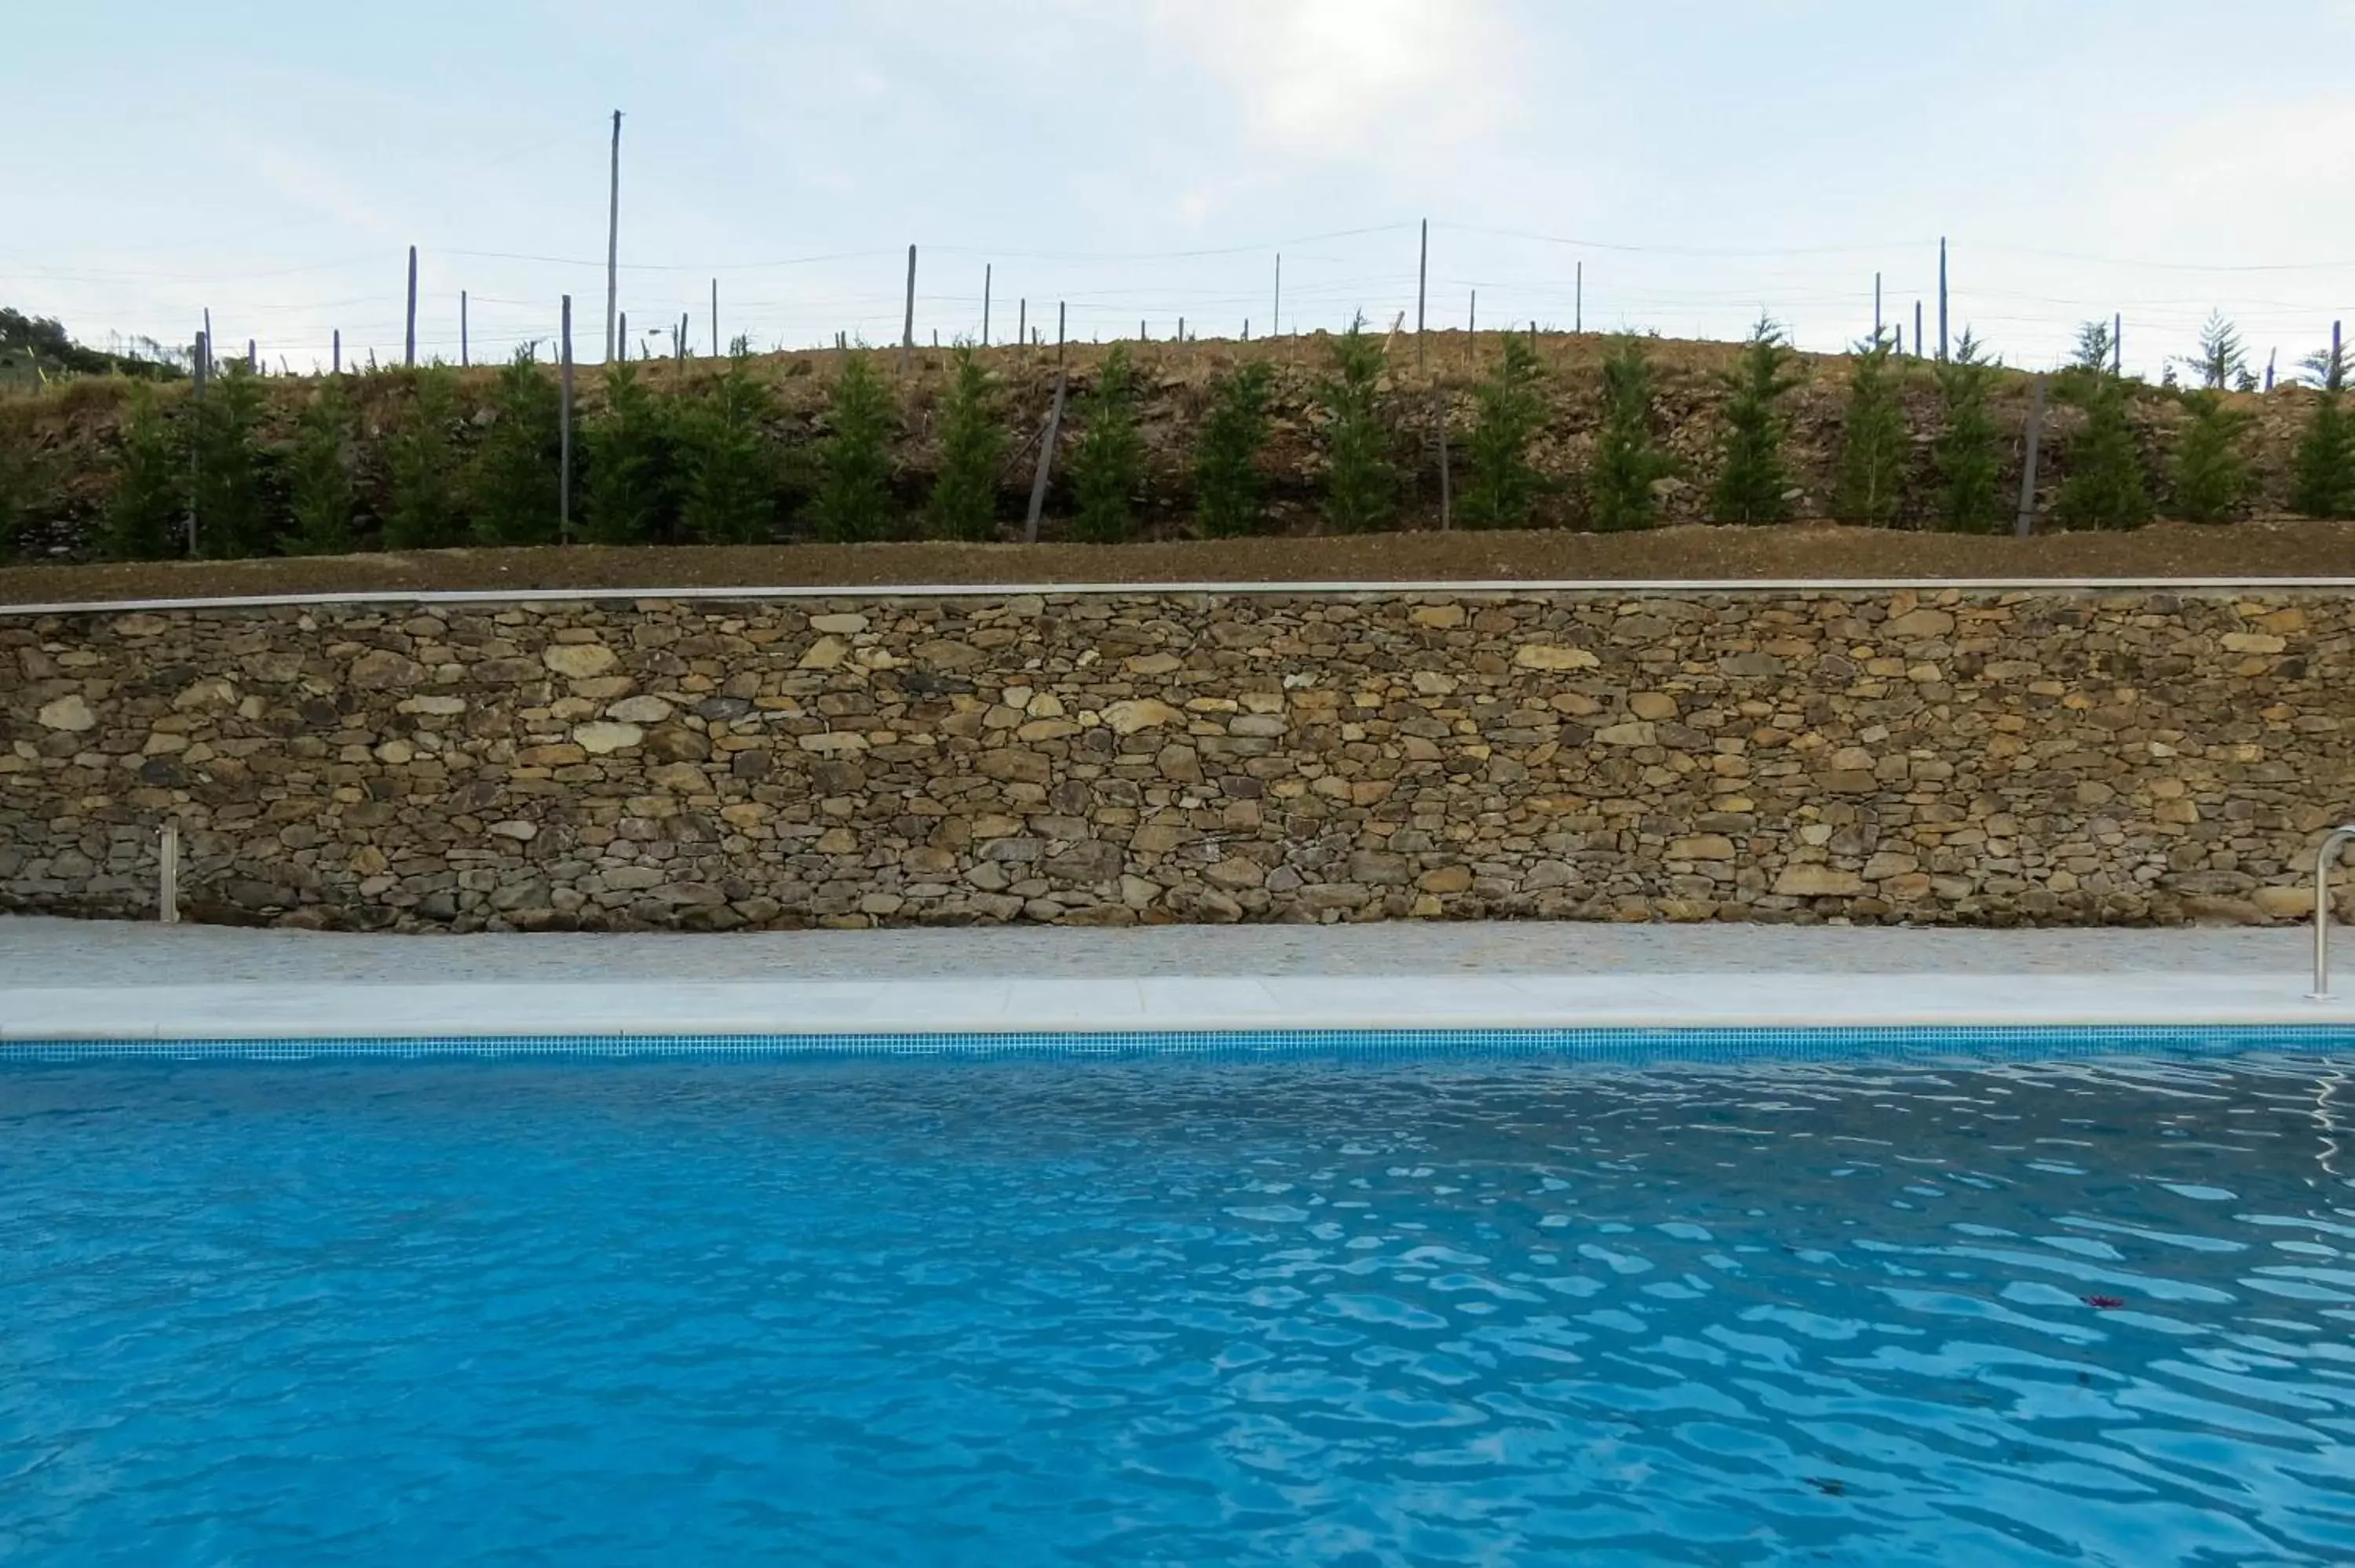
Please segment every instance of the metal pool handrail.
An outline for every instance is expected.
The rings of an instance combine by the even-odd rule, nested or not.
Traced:
[[[2328,964],[2328,940],[2331,923],[2330,867],[2343,847],[2355,838],[2355,823],[2334,829],[2324,840],[2318,855],[2316,875],[2316,910],[2314,930],[2314,987],[2309,1000],[2330,1001]]]

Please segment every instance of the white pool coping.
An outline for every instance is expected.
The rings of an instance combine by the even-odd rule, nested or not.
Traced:
[[[1704,973],[1530,976],[1035,978],[666,983],[272,983],[0,989],[0,1054],[9,1043],[168,1040],[409,1039],[1172,1033],[1601,1029],[1653,1030],[2056,1027],[2355,1027],[2355,987],[2331,1001],[2308,1001],[2309,976],[2273,971],[2231,976],[2184,974],[2019,975]]]
[[[731,587],[431,589],[386,588],[339,592],[0,604],[0,618],[196,609],[245,609],[334,606],[507,604],[635,601],[867,600],[1036,597],[1212,595],[1447,596],[1539,596],[1575,592],[1654,598],[1692,595],[1877,592],[2179,592],[2342,591],[2355,588],[2355,577],[2281,577],[1660,579],[1226,581],[735,586]]]

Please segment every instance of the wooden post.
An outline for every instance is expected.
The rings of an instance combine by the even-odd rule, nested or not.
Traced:
[[[719,316],[719,292],[716,276],[710,281],[710,324],[713,358],[720,357],[723,352],[720,338]]]
[[[340,329],[335,329],[332,340],[332,354],[331,366],[333,373],[341,375],[341,337]]]
[[[618,314],[618,331],[619,358],[624,361],[628,359],[628,334],[626,312]]]
[[[417,248],[412,245],[409,249],[408,261],[405,346],[404,365],[414,367],[416,361],[416,327],[418,281],[418,263]]]
[[[467,290],[461,290],[461,368],[470,366],[470,344],[469,294]]]
[[[1270,334],[1271,338],[1281,336],[1282,255],[1280,251],[1275,254],[1273,308],[1272,312]]]
[[[1437,441],[1442,507],[1441,531],[1452,531],[1452,478],[1444,394],[1440,387],[1434,386],[1433,393],[1433,412]]]
[[[1139,326],[1138,342],[1143,343],[1148,341],[1146,330],[1146,323],[1141,317]]]
[[[2015,535],[2022,537],[2032,535],[2035,526],[2041,445],[2046,405],[2047,378],[2040,375],[2033,380],[2026,428],[2025,458],[2019,509],[2015,525]]]
[[[1251,335],[1251,325],[1249,318],[1243,318],[1241,342],[1249,343]]]
[[[2278,352],[2276,348],[2269,352],[2268,365],[2264,380],[2264,389],[2268,394],[2275,390]]]
[[[254,373],[258,370],[258,358],[256,339],[249,338],[246,359],[247,368],[250,374]]]
[[[610,362],[615,357],[618,342],[618,249],[619,164],[623,114],[619,110],[613,111],[609,206],[608,283],[605,322],[605,359]]]
[[[1878,346],[1884,332],[1883,302],[1883,275],[1876,270],[1874,288],[1874,327],[1873,343]]]
[[[1926,355],[1926,342],[1923,330],[1923,302],[1917,298],[1914,314],[1914,329],[1915,356],[1919,358]]]
[[[1940,242],[1938,294],[1939,311],[1938,360],[1943,363],[1950,357],[1950,302],[1947,240],[1943,236]]]
[[[1058,310],[1058,321],[1057,362],[1059,366],[1064,362],[1065,355],[1067,315],[1067,302],[1059,302]]]
[[[908,367],[914,345],[913,332],[913,315],[917,266],[917,247],[912,244],[909,247],[907,270],[902,347],[900,368],[904,372]]]
[[[565,294],[561,302],[559,351],[560,412],[559,422],[559,542],[571,543],[572,439],[574,396],[574,366],[571,295]]]
[[[1574,302],[1574,333],[1582,334],[1583,260],[1577,263]]]
[[[1895,340],[1894,352],[1897,357],[1902,358],[1905,355],[1905,329],[1902,321],[1895,330]]]
[[[690,345],[691,316],[683,311],[675,337],[677,359],[683,364],[688,356]]]
[[[1418,370],[1425,365],[1425,338],[1427,299],[1429,237],[1429,226],[1426,218],[1422,220],[1418,278],[1417,330],[1416,347]]]
[[[2123,317],[2121,312],[2114,313],[2113,334],[2113,376],[2122,378],[2123,373]]]
[[[1030,545],[1038,542],[1054,454],[1068,389],[1068,369],[1059,367],[1057,383],[1043,436],[1026,520],[1024,542]],[[1060,345],[1059,332],[1059,357]]]
[[[200,415],[212,362],[209,313],[206,311],[207,328],[198,336],[194,361],[191,396],[194,414]],[[190,463],[190,489],[186,531],[186,554],[193,558],[197,554],[199,524],[197,495],[201,477],[201,461],[197,443],[191,441],[189,445]]]
[[[1470,302],[1467,322],[1467,334],[1476,336],[1476,314],[1477,294],[1476,289],[1470,291]]]
[[[1028,343],[1028,330],[1027,323],[1027,297],[1022,297],[1018,302],[1017,346],[1027,346]]]
[[[990,318],[994,276],[994,265],[986,263],[980,346],[986,349],[989,346],[990,330]]]

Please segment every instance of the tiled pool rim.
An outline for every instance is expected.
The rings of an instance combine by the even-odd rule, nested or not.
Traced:
[[[2355,1024],[2315,1023],[2257,1025],[1981,1025],[1795,1028],[1791,1027],[1305,1030],[1265,1029],[1162,1032],[835,1033],[805,1034],[373,1036],[14,1041],[0,1046],[0,1065],[108,1063],[638,1060],[698,1061],[812,1061],[889,1058],[992,1061],[1183,1059],[1201,1061],[1536,1059],[1624,1066],[1869,1063],[1963,1065],[2132,1057],[2190,1060],[2255,1054],[2355,1055]]]

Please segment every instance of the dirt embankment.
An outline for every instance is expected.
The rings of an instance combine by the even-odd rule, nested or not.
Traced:
[[[1324,467],[1317,388],[1330,355],[1324,338],[1128,345],[1140,364],[1147,474],[1140,529],[1148,540],[1181,539],[1193,532],[1191,461],[1214,376],[1247,357],[1271,361],[1278,370],[1271,440],[1263,459],[1272,499],[1269,533],[1300,536],[1316,531]],[[35,453],[37,476],[22,520],[21,554],[33,560],[88,557],[110,493],[126,383],[91,379],[0,404],[0,420]],[[1459,455],[1475,418],[1472,391],[1500,355],[1497,335],[1433,333],[1418,352],[1412,337],[1393,339],[1383,394],[1406,486],[1401,526],[1424,528],[1438,521],[1439,475],[1432,418],[1436,385]],[[1657,431],[1682,466],[1661,488],[1664,524],[1705,521],[1729,371],[1739,345],[1655,340]],[[1533,461],[1552,483],[1537,520],[1549,528],[1577,528],[1583,517],[1580,488],[1600,418],[1600,366],[1612,341],[1594,334],[1539,338],[1547,418],[1533,444]],[[1801,355],[1786,410],[1796,515],[1821,519],[1830,511],[1850,361],[1843,356]],[[762,355],[755,363],[777,406],[770,430],[787,476],[777,502],[781,537],[792,538],[839,355],[815,350]],[[893,477],[912,535],[937,462],[936,418],[951,360],[943,351],[877,352],[902,412]],[[1000,502],[1009,537],[1020,514],[1057,372],[1054,349],[986,350],[1011,446]],[[359,412],[356,467],[364,538],[383,512],[387,492],[383,439],[410,406],[414,376],[393,369],[346,378]],[[2314,395],[2287,388],[2238,399],[2257,417],[2249,442],[2258,482],[2248,511],[2259,519],[2285,513],[2291,451]],[[1931,451],[1943,418],[1929,366],[1905,361],[1900,376],[1913,447],[1902,528],[1926,527],[1936,487]],[[2167,470],[2185,416],[2178,401],[2159,389],[2137,387],[2132,408],[2154,491],[2165,503]],[[2005,440],[2004,494],[2017,491],[2029,379],[2009,372],[1999,377],[1994,406]],[[264,445],[284,441],[314,380],[268,378]],[[2079,415],[2054,408],[2041,471],[2046,499],[2068,474]],[[462,374],[459,460],[485,426],[495,370],[479,368]],[[716,375],[716,361],[654,362],[645,371],[657,391],[688,391]],[[1075,387],[1086,387],[1109,348],[1074,344],[1067,356]],[[1675,560],[1689,547],[1595,545],[1600,559],[1655,548]],[[1068,500],[1058,486],[1049,508],[1047,536],[1059,535]],[[581,376],[584,416],[602,402],[601,376]],[[1287,576],[1359,575],[1360,567],[1301,565]],[[186,387],[160,390],[167,411],[185,407]],[[1483,546],[1444,544],[1400,546],[1453,554]],[[1913,546],[1855,546],[1905,554]],[[1347,554],[1337,540],[1314,548]]]
[[[2355,524],[2254,523],[2223,528],[2169,524],[2131,534],[2079,534],[2012,539],[1810,525],[1756,528],[1682,526],[1637,535],[1429,532],[1347,537],[1187,541],[1114,546],[899,545],[469,550],[240,561],[22,566],[0,569],[0,605],[122,599],[446,589],[612,588],[1068,583],[2117,577],[2145,580],[2355,576]]]

